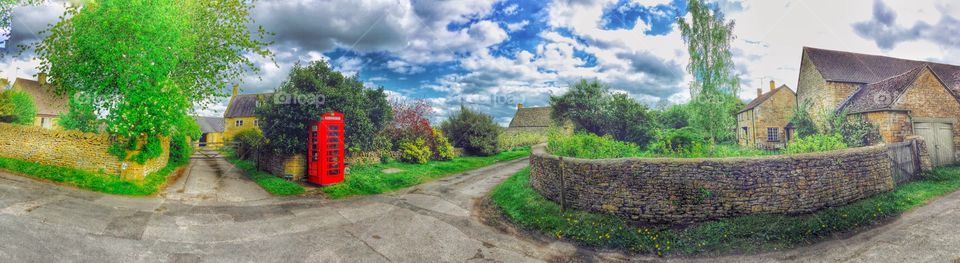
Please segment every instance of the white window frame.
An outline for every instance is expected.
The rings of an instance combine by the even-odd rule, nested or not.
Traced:
[[[243,124],[243,120],[236,120],[235,123],[235,127],[242,127],[244,123]]]
[[[768,127],[767,130],[767,141],[770,142],[779,142],[779,131],[780,129],[776,127]]]

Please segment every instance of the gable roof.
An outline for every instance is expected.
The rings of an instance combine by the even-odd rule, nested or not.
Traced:
[[[537,107],[521,108],[517,110],[509,125],[510,128],[529,127],[549,127],[552,122],[551,117],[553,107]]]
[[[841,110],[846,109],[850,113],[859,113],[886,110],[894,110],[893,105],[916,81],[922,73],[928,71],[935,74],[932,75],[940,80],[929,65],[922,65],[908,71],[881,81],[861,86],[855,93],[838,107]]]
[[[223,132],[225,129],[225,122],[223,118],[215,117],[193,116],[200,129],[202,133],[210,133]]]
[[[772,91],[762,94],[753,100],[749,103],[743,108],[736,113],[739,114],[755,108],[773,96],[773,95],[781,90],[785,89],[792,93],[794,92],[788,88],[785,84],[780,86]]]
[[[823,77],[829,81],[867,84],[879,82],[904,73],[928,64],[934,74],[943,81],[955,95],[960,91],[960,66],[888,57],[847,52],[804,47],[803,51],[814,64]]]
[[[64,96],[59,96],[52,92],[49,86],[41,85],[38,81],[25,79],[21,78],[17,78],[14,82],[13,89],[24,91],[32,97],[37,108],[37,115],[44,116],[57,116],[68,111],[68,97]]]
[[[254,117],[255,116],[254,112],[256,108],[258,99],[260,97],[268,97],[272,96],[272,93],[262,93],[260,94],[248,94],[238,95],[232,99],[225,113],[224,118]]]

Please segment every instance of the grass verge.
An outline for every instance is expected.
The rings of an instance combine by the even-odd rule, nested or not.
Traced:
[[[226,155],[228,156],[227,160],[237,167],[245,171],[248,176],[265,190],[271,194],[277,196],[285,196],[302,194],[306,191],[302,186],[296,183],[288,181],[276,176],[258,170],[252,161],[238,159],[232,155]]]
[[[23,160],[7,158],[0,158],[0,169],[31,177],[52,181],[79,188],[109,194],[133,196],[147,196],[156,193],[166,181],[167,177],[183,165],[171,163],[162,169],[149,174],[142,181],[126,181],[117,176],[89,172],[71,168],[39,164]]]
[[[490,165],[497,162],[513,160],[528,156],[530,152],[530,147],[521,147],[491,156],[483,157],[468,156],[455,158],[449,161],[431,161],[424,165],[393,162],[384,164],[355,166],[350,168],[350,172],[345,178],[343,183],[321,188],[330,198],[341,198],[358,195],[373,195],[408,187],[423,183],[438,178]],[[397,169],[401,172],[385,174],[384,170],[390,168]]]
[[[492,200],[509,220],[523,229],[597,248],[618,249],[640,254],[671,255],[713,255],[733,253],[756,253],[789,248],[812,243],[841,234],[848,234],[863,228],[881,223],[940,196],[950,193],[960,188],[960,167],[937,168],[927,178],[900,186],[894,191],[878,195],[839,207],[826,209],[810,214],[794,216],[782,215],[755,215],[730,218],[707,222],[680,229],[666,226],[633,226],[616,217],[609,215],[569,210],[562,212],[559,205],[546,199],[529,186],[529,168],[523,170],[495,188],[491,195]]]

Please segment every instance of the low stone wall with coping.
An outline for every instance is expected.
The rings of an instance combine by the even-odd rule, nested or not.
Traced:
[[[163,168],[167,165],[169,154],[169,138],[161,139],[162,152],[160,157],[149,160],[142,164],[131,161],[123,161],[107,152],[112,142],[106,134],[84,133],[79,131],[47,129],[35,126],[26,126],[0,123],[0,157],[12,158],[45,165],[73,168],[90,172],[119,176],[127,180],[141,180],[147,175]],[[137,151],[129,151],[128,156],[135,155]]]
[[[545,144],[534,147],[530,160],[530,185],[547,198],[569,208],[608,213],[634,222],[651,223],[676,223],[683,224],[718,218],[751,214],[798,214],[841,205],[894,189],[895,183],[891,174],[891,164],[884,145],[819,153],[743,158],[711,158],[693,159],[671,158],[628,158],[595,160],[561,157],[547,153]]]

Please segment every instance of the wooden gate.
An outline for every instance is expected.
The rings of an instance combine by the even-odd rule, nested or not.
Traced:
[[[921,168],[919,156],[919,147],[915,140],[911,140],[911,141],[898,143],[887,146],[887,152],[891,165],[892,176],[896,184],[899,185],[911,181],[919,176]]]
[[[223,158],[222,152],[232,152],[235,148],[235,143],[231,142],[223,143],[225,142],[214,143],[198,142],[200,143],[195,142],[192,146],[194,147],[194,152],[190,159],[210,159]]]

